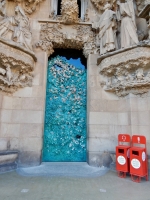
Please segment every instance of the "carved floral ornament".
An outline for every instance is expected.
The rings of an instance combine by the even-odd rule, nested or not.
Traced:
[[[48,55],[50,55],[54,52],[54,48],[64,48],[80,49],[78,50],[83,49],[83,53],[85,56],[86,57],[91,53],[96,53],[97,51],[96,45],[95,42],[95,36],[90,26],[88,25],[76,25],[72,26],[73,30],[74,30],[73,33],[66,33],[65,30],[65,25],[60,24],[58,23],[54,24],[50,23],[46,23],[41,25],[40,40],[36,45],[36,46],[41,48],[42,50],[46,51]]]
[[[7,1],[12,1],[18,3],[23,3],[23,6],[24,10],[27,14],[31,14],[36,11],[37,7],[44,1],[46,0],[9,0]]]
[[[79,10],[78,5],[76,0],[71,0],[67,1],[69,0],[65,1],[67,0],[62,0],[61,5],[61,9],[62,21],[67,24],[71,24],[76,23],[80,20],[78,18]]]
[[[103,75],[102,78],[101,84],[104,88],[106,92],[107,91],[112,92],[121,97],[125,96],[131,93],[138,95],[144,94],[150,90],[150,47],[136,47],[136,48],[123,52],[120,53],[116,55],[113,55],[103,59],[101,63],[99,64],[100,74]]]
[[[35,58],[34,55],[29,55],[28,53],[18,46],[17,50],[16,47],[16,46],[5,41],[1,39],[0,40],[0,90],[7,93],[12,93],[16,91],[17,89],[25,87],[29,87],[32,86],[33,73],[34,67],[34,62]]]

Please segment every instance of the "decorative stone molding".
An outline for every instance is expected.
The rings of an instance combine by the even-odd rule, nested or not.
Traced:
[[[34,63],[36,59],[34,55],[32,52],[28,52],[22,48],[20,46],[16,47],[16,44],[13,42],[10,43],[4,40],[0,39],[0,90],[1,90],[7,93],[11,93],[15,92],[18,88],[28,87],[32,85],[33,74],[32,74],[34,67]]]
[[[36,45],[37,47],[41,47],[41,49],[45,51],[50,55],[54,52],[53,48],[62,48],[83,49],[83,52],[86,57],[91,53],[96,53],[97,50],[95,42],[95,36],[93,32],[92,31],[91,26],[87,25],[74,25],[72,28],[74,29],[74,33],[72,33],[66,32],[66,26],[58,23],[54,24],[55,23],[47,23],[41,25],[40,40]]]
[[[150,47],[135,47],[134,49],[130,49],[119,53],[119,51],[115,54],[111,56],[106,57],[100,62],[99,67],[101,75],[103,75],[103,80],[101,81],[101,85],[103,86],[106,91],[114,92],[115,93],[119,96],[125,96],[129,94],[129,93],[138,94],[142,94],[148,92],[150,89]]]
[[[78,18],[79,10],[77,2],[77,0],[62,0],[61,5],[61,6],[62,22],[66,24],[73,24],[78,22],[79,21]]]

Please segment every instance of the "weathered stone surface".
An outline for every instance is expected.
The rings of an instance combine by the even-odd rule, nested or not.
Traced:
[[[8,142],[7,139],[4,139],[0,138],[0,151],[4,151],[7,150],[7,146]]]
[[[19,156],[18,165],[19,167],[23,167],[36,166],[40,165],[41,161],[41,151],[24,151],[20,152]]]
[[[90,155],[89,156],[88,161],[89,165],[96,167],[107,167],[109,168],[111,163],[114,161],[112,159],[109,152],[98,152],[100,153],[96,152],[95,153],[93,152],[88,154]]]
[[[2,165],[15,162],[17,160],[18,154],[9,154],[7,155],[0,155],[0,165]]]

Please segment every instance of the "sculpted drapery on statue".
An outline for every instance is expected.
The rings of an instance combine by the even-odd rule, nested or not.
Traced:
[[[24,47],[32,51],[32,35],[30,31],[30,26],[28,17],[25,14],[23,10],[20,6],[16,6],[15,9],[15,16],[9,17],[5,16],[7,15],[2,15],[0,12],[1,16],[0,25],[0,37],[7,39],[13,40],[14,41],[18,43],[19,45]]]
[[[111,10],[111,5],[108,3],[106,3],[104,7],[105,12],[101,15],[100,20],[98,23],[99,30],[100,48],[100,53],[101,55],[114,50],[118,49],[117,41],[116,36],[117,27],[116,20],[116,14],[115,12]]]
[[[133,0],[126,0],[125,3],[120,3],[120,1],[117,1],[117,3],[119,6],[119,11],[121,15],[121,48],[125,48],[138,44],[139,40],[138,42],[137,29],[135,19],[135,14],[134,9]],[[120,20],[119,18],[118,20]]]
[[[6,11],[5,6],[6,2],[7,1],[3,0],[1,1],[0,2],[0,19],[4,17],[6,15]]]
[[[17,25],[15,28],[13,38],[14,42],[15,41],[21,45],[26,47],[27,49],[32,50],[32,35],[30,31],[30,25],[29,20],[25,14],[23,10],[20,6],[17,6],[15,9],[15,15],[14,19]]]

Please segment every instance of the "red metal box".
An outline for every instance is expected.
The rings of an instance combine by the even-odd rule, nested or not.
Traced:
[[[140,182],[140,177],[146,177],[146,180],[148,180],[148,161],[146,147],[146,140],[145,136],[133,135],[132,138],[132,147],[130,149],[130,172],[132,180],[136,182]],[[136,147],[135,145],[136,143]],[[144,148],[143,146],[144,144]]]
[[[130,142],[131,138],[130,140],[130,135],[126,134],[119,134],[118,137],[118,146],[116,146],[116,169],[118,172],[118,176],[122,178],[124,178],[125,177],[127,172],[129,172],[130,166]],[[126,142],[126,146],[125,144]]]

